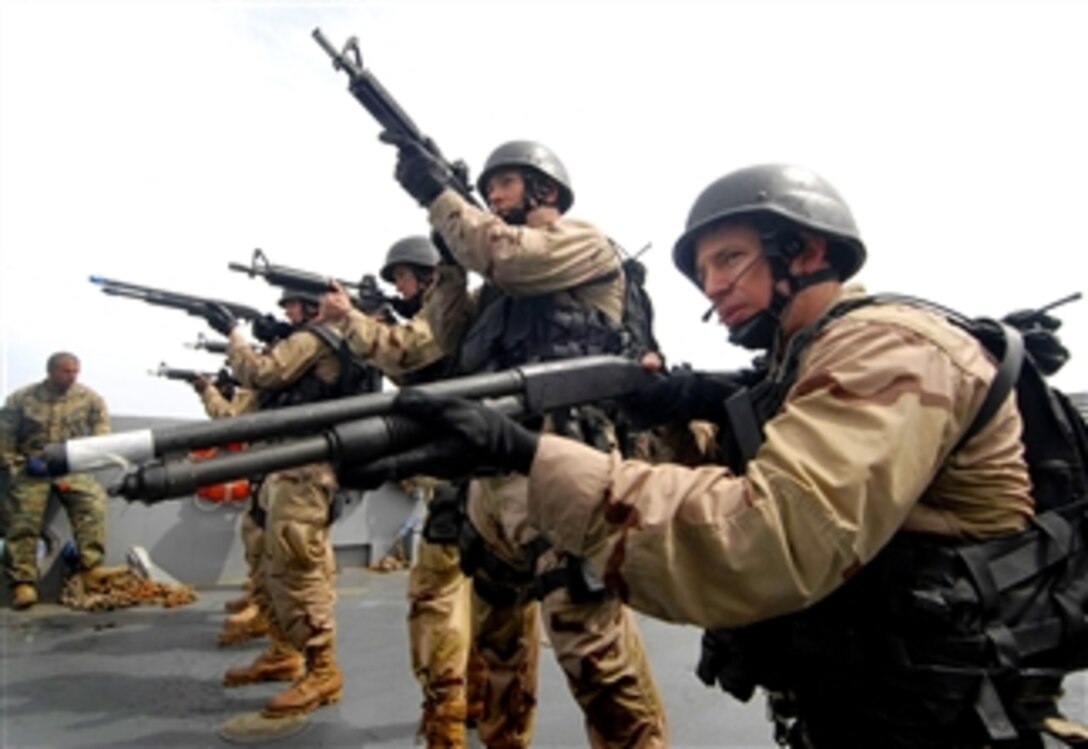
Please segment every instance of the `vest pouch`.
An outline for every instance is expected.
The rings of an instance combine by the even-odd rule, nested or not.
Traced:
[[[460,492],[456,486],[441,485],[435,488],[433,496],[429,503],[427,516],[423,529],[423,537],[428,543],[448,545],[457,544],[461,534],[461,526],[464,519]]]

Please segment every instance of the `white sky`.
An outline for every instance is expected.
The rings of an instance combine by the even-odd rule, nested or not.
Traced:
[[[872,290],[913,293],[974,314],[997,315],[1087,289],[1083,268],[1088,242],[1075,226],[1088,198],[1088,109],[1085,105],[1088,4],[1081,2],[588,2],[382,2],[336,3],[70,2],[0,0],[0,385],[5,393],[42,377],[49,352],[70,348],[83,358],[83,380],[103,394],[116,414],[203,415],[188,387],[146,376],[161,360],[175,366],[215,369],[218,358],[182,348],[207,326],[178,312],[105,296],[86,279],[93,274],[274,308],[275,289],[225,268],[261,246],[273,261],[349,278],[377,271],[388,245],[404,235],[425,232],[424,214],[391,178],[395,151],[377,141],[378,126],[350,95],[309,32],[319,25],[336,46],[358,35],[365,63],[447,156],[465,158],[475,174],[496,144],[518,138],[538,139],[556,150],[571,173],[577,198],[571,215],[591,220],[632,251],[652,241],[647,263],[660,338],[668,358],[706,368],[738,367],[750,356],[725,344],[721,327],[698,321],[707,304],[671,265],[671,249],[696,195],[718,175],[769,160],[807,165],[831,180],[851,204],[871,254],[859,278]],[[1056,382],[1071,390],[1088,390],[1088,300],[1062,309],[1064,339],[1075,355]]]

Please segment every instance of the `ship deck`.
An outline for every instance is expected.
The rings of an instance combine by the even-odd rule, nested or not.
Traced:
[[[225,690],[219,681],[227,666],[249,662],[262,647],[255,642],[229,649],[216,648],[215,637],[224,617],[223,602],[237,594],[236,586],[201,589],[196,603],[173,609],[148,606],[103,613],[78,612],[47,603],[21,613],[4,608],[0,614],[0,744],[5,747],[101,747],[154,749],[232,746],[217,733],[224,723],[240,713],[254,712],[283,685],[259,685]],[[342,702],[313,712],[301,732],[263,745],[282,747],[415,747],[420,693],[410,673],[405,628],[407,571],[379,573],[351,567],[338,575],[338,650],[346,681]],[[693,675],[700,633],[696,628],[672,626],[640,616],[639,620],[656,678],[666,704],[672,747],[773,747],[760,696],[745,705],[701,684]],[[586,747],[580,714],[546,645],[541,650],[539,701],[534,747]],[[1064,705],[1071,719],[1088,719],[1084,674],[1068,679]]]

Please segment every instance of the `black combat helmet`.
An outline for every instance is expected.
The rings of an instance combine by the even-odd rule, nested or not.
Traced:
[[[695,246],[700,236],[724,220],[746,216],[776,216],[798,226],[826,236],[829,241],[829,260],[842,281],[853,276],[865,262],[866,251],[849,208],[837,191],[824,179],[808,169],[790,165],[771,164],[753,166],[732,172],[711,183],[697,198],[688,216],[685,233],[675,243],[673,254],[674,263],[679,270],[699,286],[695,268]]]
[[[393,270],[396,265],[407,264],[432,270],[439,262],[440,258],[439,253],[430,239],[423,236],[410,236],[395,242],[390,248],[387,253],[384,264],[380,271],[381,278],[390,283],[394,282]]]
[[[321,299],[321,295],[295,289],[287,288],[283,292],[277,304],[281,307],[292,301],[297,301],[307,305],[311,305],[315,308],[320,305]]]
[[[574,196],[567,171],[556,155],[547,147],[533,141],[511,141],[497,147],[488,158],[484,168],[477,181],[477,191],[487,199],[487,184],[491,176],[498,170],[526,168],[534,171],[554,181],[558,186],[559,195],[557,208],[564,214],[573,204]]]

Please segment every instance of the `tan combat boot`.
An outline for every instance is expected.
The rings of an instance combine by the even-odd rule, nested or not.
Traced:
[[[463,700],[447,699],[442,701],[426,701],[423,706],[423,714],[420,733],[425,739],[428,749],[465,749],[467,708],[466,704]]]
[[[255,604],[243,611],[228,618],[218,636],[217,642],[220,647],[225,647],[241,643],[267,635],[269,630],[268,619],[261,613]]]
[[[110,579],[124,573],[127,568],[119,567],[107,567],[100,565],[91,569],[82,571],[80,574],[84,592],[88,593],[97,592],[103,592],[108,588]]]
[[[274,628],[270,628],[269,633],[271,641],[266,649],[248,666],[229,668],[224,676],[224,686],[231,687],[273,681],[295,681],[305,674],[305,663],[301,654]]]
[[[38,597],[36,589],[34,585],[27,583],[18,583],[14,585],[12,593],[12,605],[15,610],[25,610],[35,605],[38,601]]]
[[[241,612],[254,604],[248,592],[237,598],[228,600],[224,604],[225,611],[231,614],[235,614]]]
[[[334,646],[331,643],[307,648],[307,674],[290,688],[272,698],[263,708],[262,715],[268,718],[276,718],[307,713],[323,705],[338,702],[342,694],[343,681],[342,673],[335,661]]]

